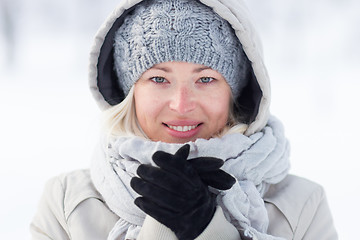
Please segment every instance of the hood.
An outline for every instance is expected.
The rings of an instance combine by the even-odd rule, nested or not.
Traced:
[[[240,96],[235,101],[242,106],[242,110],[248,118],[249,127],[245,134],[250,135],[260,130],[266,125],[269,115],[270,93],[270,87],[269,78],[263,60],[262,46],[257,34],[252,23],[246,6],[243,0],[230,0],[224,1],[218,0],[200,0],[200,2],[212,8],[217,14],[230,23],[241,43],[244,51],[251,63],[253,72],[247,85]],[[116,74],[114,70],[113,48],[114,38],[114,34],[123,22],[125,17],[141,0],[123,0],[116,8],[101,27],[95,36],[95,40],[90,54],[89,77],[89,81],[90,89],[97,103],[102,110],[106,109],[121,102],[125,96],[121,88],[118,83]]]

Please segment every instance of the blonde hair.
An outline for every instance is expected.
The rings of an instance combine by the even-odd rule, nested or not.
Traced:
[[[120,103],[111,107],[105,111],[104,111],[102,119],[103,121],[103,130],[109,137],[128,136],[138,136],[143,138],[148,139],[148,138],[141,128],[138,122],[136,117],[136,113],[134,95],[134,85],[133,85],[125,99]],[[243,134],[247,129],[248,125],[237,121],[233,110],[232,103],[230,107],[229,119],[227,124],[220,132],[216,133],[213,137],[221,137],[227,134],[234,133],[239,133]]]

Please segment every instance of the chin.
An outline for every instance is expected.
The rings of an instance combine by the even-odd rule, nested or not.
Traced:
[[[160,140],[160,141],[168,143],[185,144],[183,143],[193,142],[197,139],[199,138],[191,139],[181,139],[175,138],[177,139],[172,139]]]
[[[182,144],[190,142],[194,142],[199,139],[203,139],[207,140],[211,138],[211,137],[206,138],[204,137],[194,137],[190,138],[171,138],[160,140],[160,141],[168,143],[171,143]]]

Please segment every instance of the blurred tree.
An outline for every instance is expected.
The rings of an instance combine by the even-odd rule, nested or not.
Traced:
[[[15,26],[14,19],[12,14],[13,12],[11,8],[11,5],[13,1],[7,0],[0,0],[0,23],[1,21],[0,31],[2,32],[3,40],[4,44],[3,49],[4,52],[1,54],[4,62],[8,65],[12,65],[14,61],[15,49]]]

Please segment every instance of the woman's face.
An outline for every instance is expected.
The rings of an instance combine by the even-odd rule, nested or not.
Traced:
[[[149,138],[154,141],[160,141],[170,143],[183,143],[195,140],[199,138],[208,139],[221,130],[227,124],[231,95],[231,91],[229,86],[223,76],[216,71],[203,65],[184,62],[166,62],[155,65],[144,73],[136,83],[134,91],[136,114],[139,123],[142,129]]]

